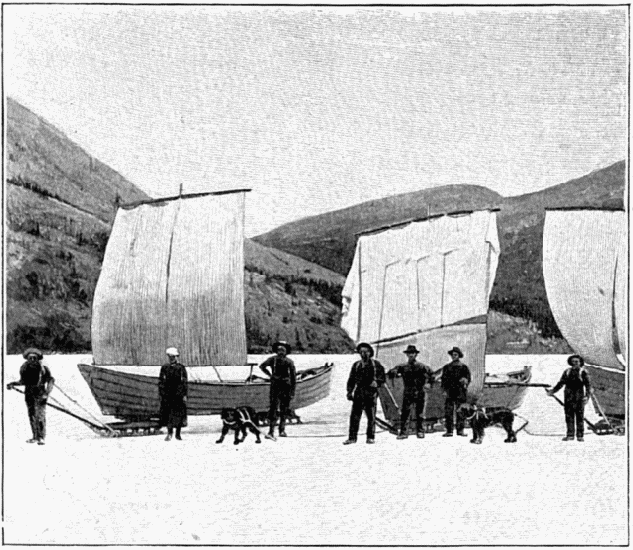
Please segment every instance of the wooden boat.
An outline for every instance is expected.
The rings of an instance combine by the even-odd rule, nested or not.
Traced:
[[[88,383],[93,395],[100,406],[102,413],[131,421],[156,418],[159,408],[158,382],[157,375],[139,374],[80,364],[78,368]],[[219,415],[224,407],[235,407],[245,404],[253,407],[263,421],[269,405],[269,381],[261,378],[253,379],[249,376],[245,381],[203,381],[197,380],[189,383],[188,415]],[[295,396],[292,403],[293,411],[313,404],[324,398],[329,394],[332,365],[326,365],[298,373]]]
[[[376,356],[388,369],[407,360],[402,351],[411,343],[420,350],[418,360],[434,369],[439,379],[442,370],[437,367],[449,363],[448,350],[457,345],[464,353],[464,361],[470,368],[472,379],[468,392],[468,400],[484,400],[487,406],[517,408],[526,394],[527,385],[516,385],[517,379],[528,383],[531,375],[530,369],[504,375],[507,384],[487,384],[485,370],[488,303],[498,261],[499,249],[495,209],[434,215],[368,231],[359,235],[354,259],[343,290],[343,327],[353,340],[369,342],[374,347]],[[402,401],[402,383],[399,378],[389,379],[379,393],[384,416],[393,425],[398,425]],[[438,383],[427,394],[425,417],[429,420],[444,418],[444,399]]]
[[[168,347],[177,347],[189,374],[188,412],[193,415],[218,415],[223,408],[248,405],[260,413],[268,408],[269,381],[250,378],[238,380],[239,373],[247,369],[246,336],[244,312],[244,206],[246,189],[237,191],[183,195],[119,206],[94,294],[91,333],[94,365],[79,365],[79,369],[103,413],[130,421],[153,418],[159,412],[158,375]],[[299,372],[295,397],[291,405],[294,410],[308,406],[329,395],[332,366],[327,364]],[[219,367],[229,371],[229,375],[219,379]]]
[[[626,399],[625,376],[627,362],[628,306],[627,285],[628,281],[627,226],[626,213],[622,210],[578,208],[560,208],[546,210],[543,243],[543,273],[548,300],[558,327],[572,349],[584,358],[596,399],[594,403],[597,413],[615,419],[624,420]]]

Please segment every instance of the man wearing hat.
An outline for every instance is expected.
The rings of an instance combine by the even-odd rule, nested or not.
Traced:
[[[426,396],[426,392],[434,382],[434,376],[432,371],[428,366],[421,363],[416,360],[419,351],[414,345],[410,345],[403,351],[407,357],[407,362],[398,365],[389,371],[388,375],[391,377],[402,377],[404,385],[403,401],[400,422],[400,433],[396,439],[406,439],[408,436],[408,422],[411,406],[415,404],[416,410],[416,430],[418,438],[424,438],[424,411]]]
[[[162,365],[159,376],[160,418],[160,425],[168,427],[168,433],[165,440],[170,441],[176,428],[175,438],[181,441],[181,428],[187,426],[187,410],[188,376],[185,366],[179,362],[179,352],[177,348],[171,347],[166,350],[168,362]]]
[[[293,361],[287,357],[291,352],[291,346],[286,341],[280,341],[273,344],[272,350],[276,355],[270,357],[260,364],[260,369],[271,379],[270,390],[269,427],[269,432],[266,436],[267,439],[275,440],[274,433],[278,411],[280,420],[279,427],[279,437],[286,437],[285,427],[286,419],[290,410],[290,403],[294,397],[296,385],[296,369]]]
[[[362,358],[353,364],[347,384],[347,399],[353,402],[350,418],[349,437],[344,443],[345,445],[356,443],[362,414],[364,410],[367,420],[367,443],[372,445],[375,441],[375,418],[378,388],[385,383],[385,369],[377,360],[372,359],[374,352],[372,346],[367,343],[359,343],[356,350]]]
[[[455,416],[456,431],[458,436],[464,436],[468,435],[464,432],[465,424],[465,419],[461,411],[460,405],[466,402],[467,396],[467,388],[471,381],[471,374],[468,366],[461,362],[463,355],[462,351],[458,347],[454,347],[447,352],[451,356],[452,361],[444,366],[442,370],[441,387],[445,395],[445,422],[446,432],[443,437],[450,437],[453,435],[454,417]]]
[[[570,368],[566,369],[558,383],[552,389],[547,391],[548,395],[552,396],[565,385],[564,400],[564,406],[566,425],[566,436],[562,439],[565,441],[574,441],[574,434],[579,442],[584,442],[584,408],[591,394],[591,388],[590,379],[587,372],[584,368],[584,359],[578,355],[571,355],[567,361]]]
[[[42,363],[43,355],[41,351],[35,348],[29,348],[22,354],[26,361],[20,368],[20,380],[7,383],[7,389],[11,389],[17,386],[25,386],[25,399],[32,433],[32,437],[26,443],[37,443],[41,445],[45,445],[46,429],[46,421],[45,412],[47,400],[55,382],[48,367]]]

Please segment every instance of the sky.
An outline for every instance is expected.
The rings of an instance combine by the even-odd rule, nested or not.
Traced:
[[[536,191],[578,177],[627,157],[628,117],[628,16],[626,6],[570,7],[324,7],[3,5],[4,93],[62,130],[73,141],[153,197],[177,194],[182,183],[184,193],[247,188],[246,236],[258,235],[287,222],[385,196],[449,184],[483,185],[506,196]]]

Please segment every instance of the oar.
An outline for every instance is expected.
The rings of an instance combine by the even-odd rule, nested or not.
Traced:
[[[550,384],[540,383],[532,383],[510,382],[497,382],[494,381],[490,382],[485,382],[485,385],[490,386],[510,386],[533,387],[539,387],[548,388],[552,386]]]
[[[595,424],[591,423],[587,418],[583,418],[586,423],[594,433],[599,434]],[[556,396],[553,394],[546,393],[548,395],[554,398],[560,405],[564,407],[564,403]]]

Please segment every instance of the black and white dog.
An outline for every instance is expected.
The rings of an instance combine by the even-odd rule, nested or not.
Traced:
[[[464,404],[461,411],[464,416],[470,423],[473,433],[473,437],[470,442],[476,444],[481,444],[484,436],[484,432],[485,428],[496,424],[501,425],[506,432],[507,436],[504,442],[511,443],[517,442],[517,438],[513,426],[515,415],[510,409],[501,409],[487,410],[483,407],[476,404]]]
[[[256,443],[261,443],[261,433],[257,426],[258,426],[257,414],[253,408],[248,406],[243,406],[235,408],[225,408],[222,410],[221,417],[223,424],[221,436],[215,443],[223,443],[225,436],[233,429],[235,434],[234,443],[236,445],[244,441],[249,430],[257,437]],[[240,433],[243,435],[240,440]]]

